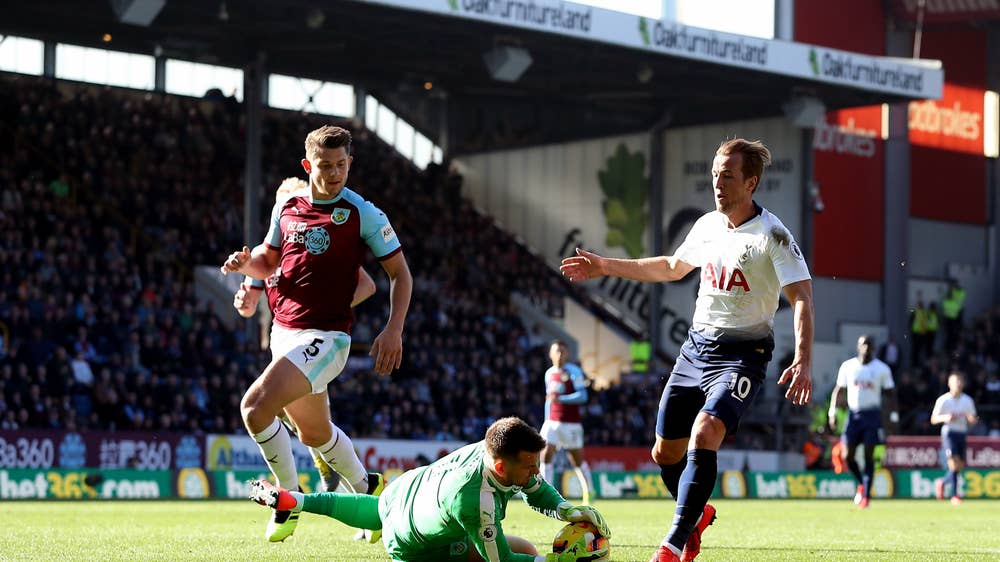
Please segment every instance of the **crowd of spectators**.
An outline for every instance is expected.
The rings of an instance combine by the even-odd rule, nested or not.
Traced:
[[[238,404],[243,392],[269,358],[236,315],[217,317],[195,299],[192,272],[194,265],[215,263],[244,242],[241,221],[243,146],[240,108],[223,103],[3,74],[0,140],[0,267],[0,320],[7,333],[0,353],[0,428],[137,429],[242,432]],[[514,413],[540,425],[544,398],[540,381],[547,364],[545,348],[511,309],[509,293],[519,291],[547,313],[558,317],[567,287],[556,274],[460,196],[460,179],[438,165],[421,172],[369,132],[344,121],[355,133],[351,184],[391,215],[413,271],[416,295],[407,321],[405,363],[391,379],[374,376],[361,353],[331,388],[335,421],[356,436],[476,440],[493,418]],[[298,162],[304,133],[330,119],[284,111],[266,112],[261,216],[268,216],[275,186],[286,176],[302,175]],[[599,393],[592,402],[594,443],[647,444],[649,400],[630,398],[628,392]],[[388,312],[387,279],[373,259],[366,266],[376,279],[380,291],[357,309],[354,343],[363,349],[380,329]]]
[[[270,357],[236,314],[217,316],[195,298],[193,266],[219,263],[232,249],[258,241],[242,239],[243,122],[238,105],[0,73],[0,337],[0,429],[37,428],[148,430],[243,433],[238,400]],[[337,121],[355,133],[350,185],[389,214],[404,246],[416,284],[406,328],[404,363],[393,377],[376,377],[362,351],[353,357],[346,372],[330,385],[334,420],[356,437],[476,440],[495,418],[516,413],[540,427],[544,398],[540,377],[548,365],[546,341],[524,326],[510,303],[510,293],[519,291],[551,316],[560,316],[563,297],[575,289],[461,196],[461,178],[436,164],[419,171],[369,131],[348,121]],[[924,414],[941,390],[946,372],[954,366],[969,374],[968,391],[981,405],[1000,404],[996,326],[1000,316],[995,313],[978,322],[947,361],[942,355],[896,377],[909,431],[925,433]],[[661,382],[651,375],[592,394],[585,418],[588,445],[649,445]],[[275,187],[287,176],[303,176],[299,163],[304,133],[331,119],[286,111],[266,111],[260,216],[268,217]],[[383,326],[388,310],[387,278],[373,258],[366,265],[380,289],[356,310],[354,344],[363,350]],[[751,432],[742,432],[748,444],[764,442]]]
[[[978,426],[970,429],[971,434],[991,434],[1000,436],[1000,354],[1000,309],[995,309],[976,319],[959,332],[952,348],[943,342],[938,346],[929,346],[924,357],[908,368],[899,370],[895,377],[901,412],[901,431],[911,434],[931,434],[939,432],[939,427],[930,425],[930,413],[936,398],[948,391],[947,379],[951,372],[963,373],[965,380],[964,392],[973,398],[978,410],[981,422]]]

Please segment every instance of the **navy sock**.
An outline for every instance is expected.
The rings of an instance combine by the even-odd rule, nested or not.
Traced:
[[[853,456],[849,456],[847,460],[847,465],[856,480],[859,484],[863,484],[863,480],[860,468],[856,460]]]
[[[869,464],[866,464],[862,480],[863,490],[863,497],[867,498],[871,498],[871,484],[873,479],[874,473],[874,467],[873,463]]]
[[[687,464],[680,478],[676,510],[672,526],[668,535],[668,542],[675,547],[682,550],[690,534],[694,529],[714,489],[718,472],[717,452],[709,449],[696,449],[688,451],[688,459]]]
[[[687,464],[686,458],[673,464],[665,465],[659,465],[661,470],[660,476],[662,481],[673,498],[677,499],[679,481],[684,470]]]
[[[947,477],[948,482],[951,487],[951,496],[959,496],[958,483],[958,471],[949,471]]]

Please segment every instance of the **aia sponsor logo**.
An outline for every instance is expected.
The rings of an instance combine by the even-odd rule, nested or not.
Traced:
[[[734,288],[742,288],[744,292],[749,293],[751,289],[742,271],[738,268],[733,268],[727,272],[726,266],[723,266],[717,271],[712,263],[707,263],[702,269],[702,282],[711,286],[712,288],[728,292],[732,292]]]

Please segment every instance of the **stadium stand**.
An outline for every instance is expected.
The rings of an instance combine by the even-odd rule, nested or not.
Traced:
[[[191,267],[219,262],[230,248],[242,246],[240,113],[230,99],[208,100],[7,74],[0,75],[0,333],[5,334],[0,360],[0,424],[1,428],[143,429],[242,433],[238,400],[268,357],[246,333],[237,314],[221,318],[195,304]],[[335,421],[354,436],[420,439],[478,439],[492,419],[515,412],[539,426],[544,398],[538,386],[547,358],[510,306],[508,291],[518,291],[551,316],[560,317],[563,298],[574,289],[461,196],[461,178],[438,165],[421,172],[366,129],[341,121],[356,132],[352,184],[392,216],[414,271],[416,296],[406,328],[404,366],[390,379],[371,375],[361,353],[332,387]],[[905,433],[929,433],[926,418],[949,368],[969,373],[968,391],[982,408],[987,427],[1000,419],[997,329],[1000,311],[975,321],[951,357],[939,356],[898,377]],[[659,383],[643,376],[594,395],[586,419],[588,444],[649,445],[659,392]],[[268,216],[274,188],[285,176],[298,175],[303,132],[331,119],[274,109],[266,113],[262,216]],[[380,285],[375,297],[358,308],[354,342],[362,349],[371,341],[387,314],[386,281],[373,259],[366,266]],[[740,446],[764,446],[761,434],[741,433]]]

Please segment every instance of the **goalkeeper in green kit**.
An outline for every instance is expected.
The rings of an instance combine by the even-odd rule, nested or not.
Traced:
[[[459,449],[429,465],[407,471],[389,483],[380,497],[358,494],[323,493],[304,494],[281,489],[262,479],[252,482],[250,499],[274,509],[310,512],[329,516],[351,526],[383,532],[382,540],[392,560],[404,562],[588,562],[606,558],[608,549],[588,553],[586,540],[582,539],[559,554],[539,555],[534,545],[518,537],[504,535],[502,524],[510,498],[520,491],[531,508],[564,522],[588,521],[596,525],[602,534],[610,539],[610,532],[602,516],[591,506],[572,506],[548,483],[538,476],[539,456],[546,443],[536,430],[517,417],[508,417],[496,421],[487,430],[485,440]]]

